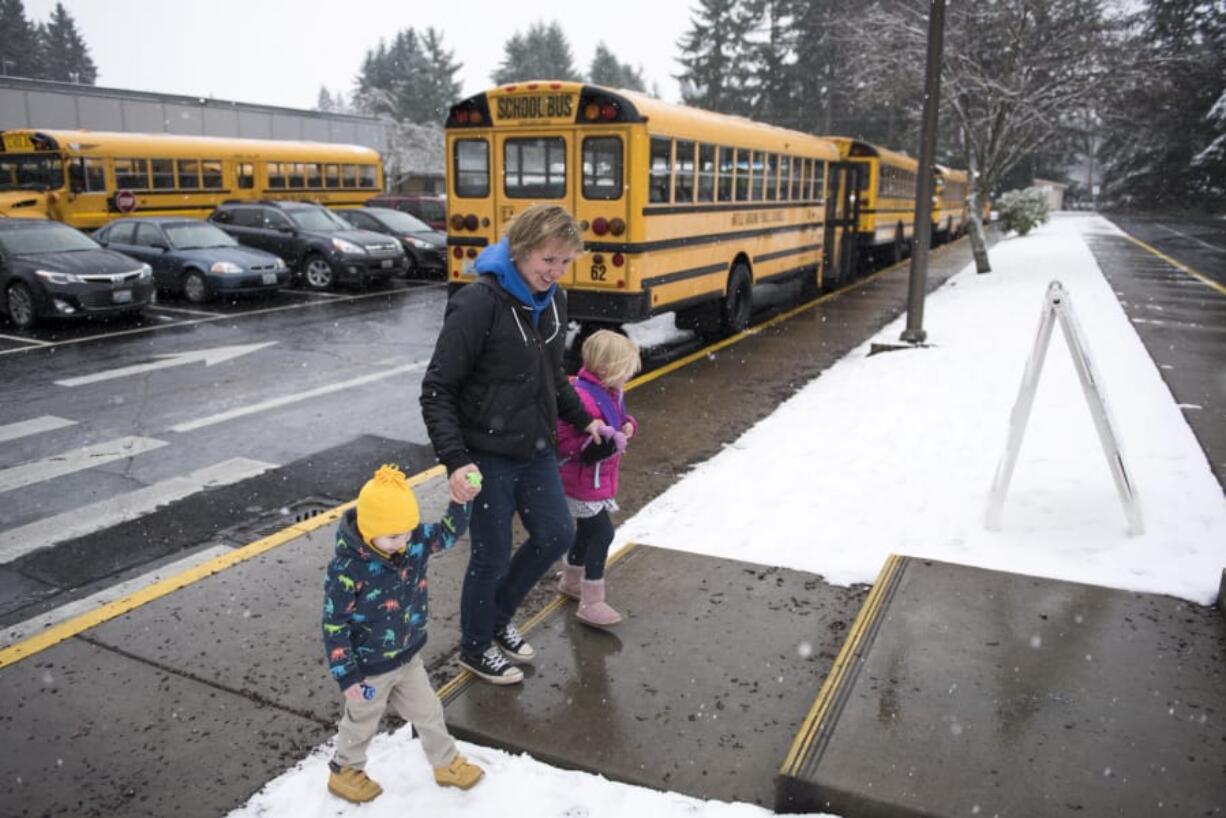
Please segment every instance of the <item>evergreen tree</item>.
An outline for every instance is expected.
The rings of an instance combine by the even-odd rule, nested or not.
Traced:
[[[321,86],[318,95],[315,110],[323,112],[331,112],[335,111],[335,104],[333,96],[326,86]]]
[[[570,44],[557,21],[545,25],[542,21],[531,25],[525,35],[517,32],[505,43],[503,61],[490,76],[496,85],[531,80],[548,80],[581,81],[582,77],[574,65]]]
[[[23,3],[19,0],[0,0],[0,76],[42,77],[41,53],[35,27],[26,19]]]
[[[753,13],[742,0],[700,0],[692,13],[690,30],[676,43],[681,53],[677,60],[685,70],[675,78],[682,82],[682,95],[684,103],[710,110],[728,113],[748,114],[752,106],[748,42],[753,26]]]
[[[97,70],[89,54],[88,48],[77,30],[74,19],[70,16],[61,3],[57,3],[47,24],[41,28],[39,37],[42,54],[43,78],[58,81],[92,85],[96,82]]]
[[[622,88],[640,91],[646,91],[641,69],[636,70],[628,64],[621,64],[604,43],[600,41],[597,45],[589,71],[588,79],[591,83],[614,88]]]
[[[747,47],[749,88],[752,96],[751,115],[757,120],[787,127],[796,127],[798,123],[795,101],[800,95],[792,68],[795,64],[794,33],[792,10],[796,0],[749,0],[746,6],[746,20],[751,25],[756,36]]]
[[[444,48],[442,40],[442,32],[430,26],[421,37],[422,52],[425,59],[425,82],[420,87],[419,109],[422,118],[412,120],[418,122],[441,122],[446,119],[450,106],[458,100],[461,94],[461,85],[455,76],[463,65],[454,60],[454,51]]]
[[[438,123],[445,117],[448,107],[459,96],[460,88],[455,76],[461,66],[454,61],[453,52],[444,47],[441,32],[429,27],[421,36],[412,27],[396,33],[390,45],[381,40],[376,48],[367,52],[356,82],[355,102],[360,109],[370,114],[388,116],[398,121],[422,124]]]

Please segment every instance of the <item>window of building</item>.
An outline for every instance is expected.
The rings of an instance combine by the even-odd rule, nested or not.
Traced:
[[[735,157],[734,149],[724,146],[720,146],[718,156],[719,175],[718,180],[718,201],[723,202],[732,201],[733,184],[734,180]]]
[[[697,198],[699,202],[713,202],[715,197],[716,157],[716,147],[709,144],[700,144],[698,160],[698,194]]]
[[[455,194],[460,197],[484,197],[489,195],[489,155],[487,142],[483,139],[464,139],[455,141],[454,156],[454,164]]]
[[[592,137],[584,139],[582,152],[583,194],[586,199],[613,200],[621,198],[623,185],[623,159],[622,140],[618,137]]]
[[[113,160],[117,189],[123,189],[144,190],[149,188],[148,169],[148,163],[146,159],[130,158],[117,158]]]
[[[671,199],[672,145],[672,141],[666,138],[652,137],[650,143],[649,190],[649,202],[654,203],[668,203]]]

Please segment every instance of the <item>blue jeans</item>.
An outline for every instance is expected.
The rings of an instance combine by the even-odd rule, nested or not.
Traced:
[[[574,542],[575,529],[563,493],[558,463],[553,449],[547,449],[530,461],[522,461],[491,454],[475,454],[474,460],[482,474],[482,489],[474,503],[470,522],[471,552],[461,594],[461,654],[477,657],[492,644],[495,631],[510,622],[521,602],[551,566]],[[517,512],[528,533],[528,540],[512,555],[512,518]]]

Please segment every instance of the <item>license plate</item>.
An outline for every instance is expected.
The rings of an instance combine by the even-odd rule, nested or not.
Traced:
[[[394,264],[394,260],[390,259],[382,260],[381,265],[384,268],[391,268]]]
[[[468,259],[463,262],[462,270],[463,274],[468,275],[473,273],[475,268],[475,259]]]
[[[113,292],[113,303],[128,303],[132,301],[132,290],[117,290]]]
[[[273,284],[277,283],[277,277],[275,273],[266,273],[262,275],[262,282],[265,284]]]

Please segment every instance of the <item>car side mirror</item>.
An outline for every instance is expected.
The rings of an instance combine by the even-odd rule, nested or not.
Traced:
[[[289,235],[293,235],[296,233],[292,227],[284,226],[279,226],[275,229],[280,233]]]
[[[166,246],[161,244],[152,244],[151,247],[162,252],[166,252],[170,249]]]

